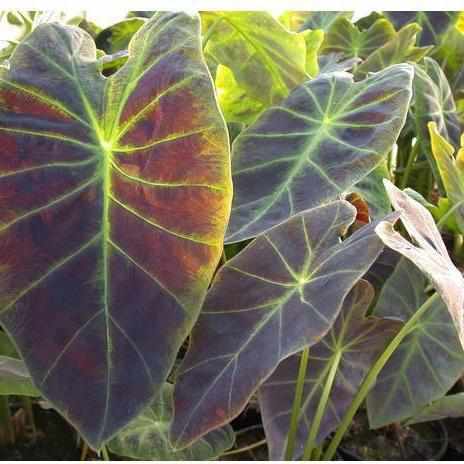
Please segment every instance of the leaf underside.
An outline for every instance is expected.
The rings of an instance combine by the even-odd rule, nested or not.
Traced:
[[[444,302],[453,321],[462,346],[464,347],[464,279],[461,273],[452,262],[442,238],[429,211],[418,202],[396,187],[391,182],[383,180],[391,202],[395,210],[401,211],[401,220],[409,235],[416,245],[414,245],[393,229],[391,224],[381,222],[377,227],[376,232],[387,246],[401,254],[412,261],[431,281]]]
[[[297,213],[335,199],[341,194],[363,178],[379,164],[393,145],[404,122],[411,94],[412,67],[406,64],[389,67],[359,83],[354,83],[351,75],[344,73],[324,74],[295,89],[281,105],[272,107],[261,115],[258,120],[236,138],[233,145],[232,170],[235,191],[231,216],[226,237],[226,243],[236,242],[256,236]]]
[[[326,410],[322,418],[317,439],[318,445],[336,428],[351,402],[364,377],[372,364],[401,326],[400,322],[364,316],[374,296],[373,287],[366,281],[361,280],[346,297],[341,312],[328,334],[318,343],[311,348],[300,414],[295,446],[295,458],[301,458],[310,427],[313,421],[330,368],[338,350],[342,353],[328,401]],[[259,401],[270,452],[271,460],[282,460],[284,456],[299,365],[299,356],[292,356],[281,363],[269,379],[259,389]]]
[[[317,342],[327,333],[341,308],[344,298],[381,252],[382,247],[375,233],[375,223],[364,227],[342,242],[338,241],[340,235],[353,221],[357,211],[345,201],[338,201],[302,213],[262,235],[224,265],[218,273],[205,301],[199,320],[193,331],[190,348],[178,372],[175,394],[175,415],[171,437],[177,447],[185,446],[209,431],[229,421],[241,412],[254,392],[283,359]],[[394,222],[397,216],[393,216],[389,219]]]
[[[0,70],[0,220],[0,321],[15,341],[39,391],[76,427],[90,445],[96,449],[142,410],[160,390],[170,370],[177,351],[194,322],[222,249],[222,239],[230,208],[231,190],[227,133],[216,103],[210,77],[201,55],[199,19],[184,14],[158,13],[135,34],[129,46],[129,59],[122,69],[106,80],[98,71],[94,41],[83,30],[54,23],[40,26],[18,46],[7,69]]]

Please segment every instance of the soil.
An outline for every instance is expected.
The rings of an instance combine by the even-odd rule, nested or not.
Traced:
[[[342,443],[339,460],[430,460],[435,459],[464,461],[464,419],[450,419],[407,427],[388,427],[373,431],[368,429],[366,415],[362,412],[357,416],[349,433]],[[77,443],[76,431],[52,409],[45,410],[35,403],[33,409],[37,432],[34,440],[30,433],[20,433],[14,445],[0,446],[0,460],[79,460],[81,451]],[[264,439],[264,433],[258,409],[253,404],[231,423],[237,433],[236,444],[233,451],[258,443]],[[229,452],[219,458],[222,460],[268,460],[267,447],[263,444],[252,449],[234,453]],[[86,460],[99,460],[95,453],[90,452]],[[21,417],[21,410],[12,408],[16,418]],[[112,459],[119,460],[119,456],[111,456]],[[398,446],[401,440],[402,446]]]

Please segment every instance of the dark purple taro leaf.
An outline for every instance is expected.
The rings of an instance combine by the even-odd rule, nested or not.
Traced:
[[[389,180],[383,180],[394,209],[401,212],[401,220],[411,238],[418,245],[414,245],[395,231],[392,224],[387,222],[380,222],[376,229],[378,235],[386,245],[409,259],[424,273],[428,276],[445,303],[451,316],[462,344],[464,345],[464,279],[460,271],[455,267],[448,254],[446,247],[429,211],[418,202],[396,187]]]
[[[344,298],[382,251],[381,241],[375,237],[375,223],[364,226],[342,243],[339,236],[354,220],[356,210],[346,201],[337,201],[302,213],[260,236],[220,269],[208,294],[197,325],[194,329],[190,348],[180,369],[175,392],[175,416],[172,431],[172,441],[179,447],[186,446],[197,438],[231,420],[241,412],[254,392],[283,359],[319,341],[331,327],[341,308]],[[393,223],[398,215],[389,217]]]
[[[455,22],[459,13],[455,11],[397,11],[393,12],[383,12],[383,14],[389,18],[397,29],[399,29],[408,24],[415,22],[419,24],[422,29],[418,35],[418,41],[419,45],[424,46],[432,45],[437,47],[441,42],[441,35],[445,33]]]
[[[413,69],[408,63],[389,67],[361,82],[355,83],[351,74],[345,73],[324,74],[297,87],[284,102],[267,110],[250,126],[236,138],[233,145],[232,166],[234,193],[232,212],[226,236],[226,243],[237,242],[256,236],[297,213],[334,200],[362,179],[380,163],[391,149],[404,123],[410,100]]]
[[[222,251],[223,237],[231,202],[230,164],[227,131],[215,99],[211,79],[201,54],[200,18],[178,13],[156,13],[130,41],[128,62],[107,80],[100,74],[93,39],[81,29],[54,23],[40,25],[16,49],[8,66],[0,69],[0,321],[13,338],[40,393],[74,425],[92,447],[97,448],[131,420],[159,393],[178,352],[196,317]]]
[[[317,440],[318,445],[337,427],[369,369],[389,341],[401,327],[401,322],[397,321],[364,316],[375,294],[373,287],[365,280],[361,280],[351,291],[346,298],[339,316],[329,332],[320,342],[311,347],[308,367],[296,438],[294,459],[301,458],[310,427],[316,412],[327,377],[337,352],[341,353],[338,369],[328,401],[327,408],[322,419]],[[259,389],[259,401],[271,459],[280,460],[284,458],[300,358],[297,354],[282,362],[271,376]]]
[[[442,300],[438,299],[435,304],[419,319],[414,330],[401,343],[380,373],[374,387],[368,395],[367,404],[370,427],[376,428],[411,417],[421,408],[446,394],[464,371],[464,353],[452,319]],[[391,276],[387,280],[380,294],[373,314],[379,317],[397,318],[405,321],[410,318],[428,297],[425,291],[428,281],[422,273],[411,261],[402,257]]]

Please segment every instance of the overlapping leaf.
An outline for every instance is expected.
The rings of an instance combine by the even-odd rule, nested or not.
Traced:
[[[390,202],[383,184],[382,180],[390,177],[386,161],[384,161],[363,179],[353,186],[352,190],[360,194],[368,204],[371,217],[378,219],[386,215],[390,210]]]
[[[411,238],[417,245],[411,243],[394,230],[391,224],[382,222],[377,226],[376,231],[384,243],[389,247],[413,261],[416,266],[429,277],[447,307],[456,328],[460,340],[464,347],[464,279],[459,270],[455,267],[448,254],[446,247],[430,213],[422,205],[400,190],[388,181],[384,181],[390,199],[393,206],[396,210],[401,211],[401,220]]]
[[[439,132],[436,122],[429,122],[428,127],[430,136],[431,150],[437,165],[441,181],[442,181],[451,207],[454,207],[454,217],[457,223],[459,230],[464,233],[464,166],[463,162],[464,158],[464,146],[459,150],[456,160],[454,157],[454,148]]]
[[[119,51],[127,49],[131,39],[135,33],[141,28],[146,21],[144,18],[128,18],[100,31],[95,40],[97,48],[98,48],[104,51],[108,54],[113,54]]]
[[[325,36],[324,42],[321,51],[323,53],[340,53],[346,58],[358,57],[364,59],[379,48],[386,44],[388,41],[394,37],[396,33],[394,28],[388,20],[384,19],[379,19],[366,30],[359,30],[357,26],[352,23],[350,19],[345,16],[339,16],[331,25]]]
[[[404,27],[390,40],[384,45],[369,55],[369,56],[356,70],[356,76],[359,78],[364,77],[371,72],[377,72],[388,66],[399,63],[407,62],[416,62],[421,60],[431,49],[427,47],[416,47],[416,38],[421,29],[415,22]]]
[[[234,182],[234,197],[232,214],[226,238],[227,242],[240,241],[257,235],[297,213],[336,198],[362,179],[381,162],[394,143],[404,122],[411,94],[412,67],[404,64],[390,67],[362,82],[354,83],[351,75],[343,73],[325,74],[298,87],[281,105],[272,107],[261,115],[255,123],[237,137],[233,145],[232,169]]]
[[[408,24],[415,22],[421,26],[421,30],[418,36],[418,44],[422,46],[439,45],[443,34],[453,25],[456,20],[458,12],[436,11],[398,11],[394,12],[383,12],[393,23],[397,29],[401,28]]]
[[[441,299],[437,299],[434,305],[418,320],[414,329],[401,343],[380,373],[374,387],[369,394],[367,402],[370,427],[376,428],[411,417],[419,409],[432,401],[442,397],[449,390],[464,371],[464,354],[452,319]],[[427,280],[418,268],[406,258],[402,258],[384,285],[373,314],[380,317],[392,317],[405,321],[410,318],[428,297],[425,291]]]
[[[182,450],[174,450],[168,439],[168,434],[173,412],[173,385],[166,383],[163,388],[161,395],[114,438],[108,444],[109,450],[118,455],[139,460],[155,460],[159,461],[170,460],[182,461],[187,460],[210,460],[218,457],[226,450],[232,447],[235,439],[232,427],[228,425],[209,433],[190,446]]]
[[[416,413],[412,418],[407,421],[407,425],[417,423],[433,421],[448,418],[460,418],[464,417],[464,393],[459,393],[445,396],[435,401],[416,412]]]
[[[312,30],[319,29],[327,32],[338,18],[343,17],[351,19],[353,15],[353,12],[347,11],[338,12],[332,11],[315,11],[309,13],[308,17],[302,27],[303,30],[310,29]]]
[[[128,63],[118,72],[106,80],[97,70],[95,42],[82,30],[54,23],[40,26],[14,51],[9,68],[0,71],[0,296],[1,322],[13,337],[38,389],[72,423],[95,449],[140,412],[160,390],[173,363],[177,350],[194,322],[221,252],[223,234],[230,206],[231,189],[227,133],[215,100],[211,80],[201,55],[199,19],[183,14],[156,14],[130,41]]]
[[[305,78],[306,49],[304,37],[300,34],[288,31],[275,19],[268,12],[234,11],[222,12],[218,11],[202,13],[203,22],[208,25],[206,32],[208,39],[204,51],[208,58],[219,64],[227,66],[232,72],[238,85],[245,91],[249,97],[268,105],[286,97],[291,89],[300,84]]]
[[[420,149],[420,154],[424,155],[428,158],[437,180],[441,184],[440,176],[438,170],[431,148],[431,144],[427,126],[430,121],[435,122],[440,133],[454,144],[458,144],[461,129],[456,107],[452,92],[446,77],[437,62],[430,58],[425,57],[423,65],[416,65],[413,83],[414,97],[414,117],[416,130],[415,135],[417,137]]]
[[[374,296],[374,290],[367,281],[360,281],[345,299],[341,312],[328,334],[318,343],[311,348],[296,439],[295,450],[296,458],[301,457],[308,434],[316,412],[329,371],[334,363],[338,363],[336,374],[325,412],[322,418],[317,439],[318,445],[336,428],[352,400],[364,377],[389,340],[402,325],[395,321],[364,316]],[[282,362],[269,379],[259,389],[259,399],[271,460],[281,460],[284,456],[299,364],[299,356],[294,356]]]
[[[175,415],[172,434],[176,446],[184,446],[211,430],[229,421],[242,410],[253,393],[283,359],[318,341],[327,333],[340,311],[344,298],[381,252],[382,247],[374,231],[375,224],[364,227],[340,244],[339,236],[353,221],[357,211],[345,201],[337,201],[297,215],[260,236],[221,268],[207,297],[197,325],[194,329],[190,348],[179,370],[175,394]]]

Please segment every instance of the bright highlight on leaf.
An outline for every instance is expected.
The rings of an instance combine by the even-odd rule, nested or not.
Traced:
[[[384,183],[393,206],[396,210],[401,212],[401,220],[411,238],[417,245],[411,243],[394,230],[390,223],[382,222],[377,226],[376,231],[379,236],[386,245],[409,259],[423,272],[428,276],[446,305],[454,323],[462,345],[464,346],[464,279],[449,257],[446,247],[430,213],[419,203],[397,188],[389,181],[385,180]]]
[[[234,197],[231,217],[226,238],[228,243],[241,241],[256,236],[297,213],[335,199],[362,179],[380,163],[391,149],[404,123],[411,95],[412,66],[405,64],[390,67],[356,84],[351,75],[344,73],[335,73],[318,77],[295,89],[281,105],[272,107],[261,115],[255,123],[242,132],[233,144],[232,168],[234,186]]]
[[[375,234],[375,223],[364,227],[340,243],[340,236],[355,219],[356,209],[344,201],[338,201],[302,213],[275,227],[259,237],[220,269],[208,294],[198,322],[194,329],[189,351],[178,372],[175,393],[175,414],[172,431],[172,440],[176,447],[186,446],[204,434],[228,422],[241,412],[255,390],[269,376],[282,360],[308,346],[316,344],[328,332],[340,310],[345,297],[354,285],[366,272],[382,250],[381,242]],[[393,215],[388,220],[394,222],[397,216]]]
[[[328,334],[318,343],[311,348],[300,415],[295,450],[295,459],[301,458],[306,440],[331,369],[336,367],[336,374],[330,394],[325,412],[322,418],[317,439],[318,446],[336,428],[370,367],[402,324],[396,321],[364,316],[374,296],[374,289],[367,281],[361,280],[345,299],[341,312]],[[283,460],[299,365],[299,356],[294,356],[283,361],[272,375],[259,389],[259,400],[263,417],[263,421],[270,450],[270,458],[274,460]]]
[[[195,320],[222,249],[222,240],[230,209],[231,189],[227,131],[216,104],[211,80],[201,54],[199,17],[159,12],[138,31],[129,45],[129,58],[125,66],[107,80],[99,73],[94,42],[84,30],[55,23],[38,26],[12,55],[9,68],[0,70],[0,295],[1,323],[15,340],[38,389],[75,426],[93,448],[98,448],[159,395],[179,348]]]

